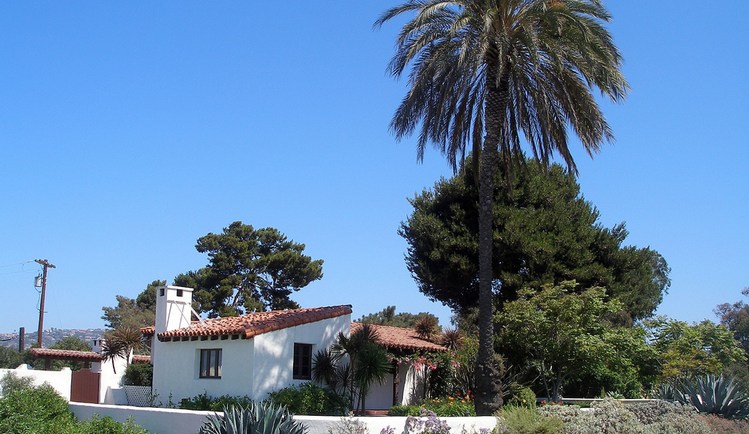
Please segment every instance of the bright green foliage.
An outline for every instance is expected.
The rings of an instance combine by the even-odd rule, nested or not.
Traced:
[[[7,394],[0,399],[0,433],[7,434],[60,434],[69,432],[75,426],[75,420],[72,414],[68,409],[68,402],[57,393],[52,387],[45,385],[40,387],[30,388],[22,388]]]
[[[562,434],[563,421],[559,418],[538,412],[535,408],[524,406],[517,407],[513,406],[505,406],[499,413],[499,431],[508,434]]]
[[[305,383],[297,387],[291,386],[269,393],[268,400],[277,405],[286,407],[291,414],[300,415],[345,415],[348,410],[348,403],[346,399],[330,390],[311,383]]]
[[[7,434],[149,434],[130,419],[123,424],[113,420],[109,417],[101,418],[97,416],[87,421],[77,422],[68,408],[68,402],[63,398],[49,385],[34,387],[29,382],[8,374],[2,381],[4,395],[0,400],[0,433]]]
[[[33,378],[29,377],[20,377],[13,372],[9,372],[0,379],[0,394],[7,395],[15,391],[29,389],[33,387]]]
[[[533,390],[527,387],[518,384],[510,385],[510,396],[507,402],[507,405],[518,407],[523,407],[536,408],[536,395]]]
[[[130,417],[124,424],[116,421],[109,417],[104,417],[102,418],[96,415],[91,419],[81,423],[75,432],[75,434],[148,434],[148,431],[134,423]]]
[[[285,408],[268,402],[252,403],[246,406],[231,406],[223,408],[223,416],[215,415],[209,416],[207,422],[200,428],[200,434],[305,434],[307,430],[306,426],[294,420]]]
[[[204,411],[220,411],[225,407],[239,406],[246,407],[252,404],[252,399],[246,396],[237,396],[223,395],[219,397],[213,397],[205,393],[193,397],[184,399],[180,403],[179,408],[182,409]]]
[[[432,317],[438,320],[433,314],[425,312],[414,314],[406,312],[398,313],[396,315],[396,306],[388,306],[381,311],[367,315],[362,316],[357,322],[364,323],[409,328],[414,328],[420,319],[427,316]]]
[[[700,413],[715,414],[730,419],[749,419],[749,394],[738,385],[732,378],[721,375],[717,376],[708,374],[678,383],[674,388],[674,396],[677,401],[694,406]]]
[[[137,330],[142,327],[154,325],[155,315],[155,306],[156,288],[167,284],[165,280],[154,280],[134,299],[121,295],[116,295],[117,305],[114,307],[101,307],[104,313],[101,318],[107,322],[106,326],[111,329],[131,328]]]
[[[616,300],[606,301],[605,289],[593,288],[578,292],[573,282],[565,282],[558,286],[546,286],[540,291],[520,291],[518,299],[506,304],[504,310],[498,313],[495,321],[498,331],[497,339],[499,351],[507,356],[516,368],[536,371],[547,394],[552,400],[556,400],[565,385],[572,381],[583,378],[603,384],[609,384],[610,390],[618,389],[621,394],[640,395],[640,367],[636,365],[637,359],[648,359],[651,350],[645,344],[643,335],[637,333],[637,329],[613,326],[606,319],[620,310],[621,304]]]
[[[443,417],[467,417],[476,415],[472,401],[468,399],[462,399],[447,397],[427,400],[418,405],[397,405],[390,408],[388,412],[389,416],[419,416],[426,411],[433,412],[436,416]]]
[[[125,385],[144,386],[152,386],[153,370],[153,366],[149,363],[134,363],[127,366],[124,376],[123,381]]]
[[[525,168],[514,176],[511,186],[500,181],[502,174],[497,174],[493,213],[493,263],[494,279],[501,284],[501,290],[495,294],[498,302],[513,301],[522,287],[539,289],[544,284],[575,280],[583,287],[600,286],[607,288],[607,295],[620,300],[629,318],[638,319],[650,316],[660,302],[670,283],[668,278],[669,268],[662,256],[651,248],[638,248],[624,245],[628,233],[623,223],[608,230],[600,224],[598,210],[583,198],[577,181],[557,164],[545,170],[538,164],[528,161]],[[478,230],[477,219],[478,193],[471,168],[467,165],[455,178],[439,180],[432,190],[426,190],[412,199],[413,213],[401,226],[399,233],[408,243],[407,265],[422,292],[429,297],[439,300],[458,311],[463,311],[476,305],[478,297]]]
[[[653,348],[657,351],[659,363],[661,367],[660,377],[664,381],[672,382],[706,374],[718,375],[735,362],[743,362],[747,359],[745,353],[733,337],[733,333],[724,326],[715,324],[706,320],[700,323],[692,324],[662,317],[644,322],[649,332]]]
[[[200,312],[207,312],[210,317],[236,316],[246,312],[295,308],[299,306],[289,298],[290,294],[322,278],[322,260],[313,260],[303,253],[305,245],[290,240],[278,230],[272,227],[257,229],[238,221],[228,226],[219,234],[210,233],[197,240],[196,248],[199,252],[208,254],[209,264],[202,269],[177,276],[174,284],[194,288],[193,300],[198,303]]]

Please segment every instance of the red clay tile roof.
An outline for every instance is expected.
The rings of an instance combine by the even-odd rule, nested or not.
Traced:
[[[82,351],[66,350],[42,348],[33,348],[29,351],[34,357],[55,359],[62,360],[89,361],[102,361],[102,356],[98,353],[90,351]]]
[[[350,305],[295,309],[289,310],[251,313],[242,316],[221,318],[207,319],[200,322],[195,322],[187,327],[158,334],[159,340],[169,340],[173,338],[234,335],[238,334],[248,338],[274,331],[341,316],[351,314],[352,310]],[[146,327],[140,330],[145,333],[153,328]]]
[[[132,359],[132,363],[150,363],[152,358],[148,355],[133,355]]]
[[[417,350],[428,351],[448,351],[445,347],[421,338],[418,335],[414,329],[390,326],[370,324],[375,330],[378,336],[380,344],[388,348],[397,349]],[[351,333],[354,333],[362,327],[362,323],[355,322],[351,324]]]

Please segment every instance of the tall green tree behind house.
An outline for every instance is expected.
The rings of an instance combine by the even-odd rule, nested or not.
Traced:
[[[610,228],[601,226],[597,209],[582,197],[578,182],[558,164],[548,168],[529,160],[525,170],[513,176],[511,185],[499,182],[503,175],[498,172],[495,192],[493,244],[494,280],[501,289],[495,296],[495,305],[501,307],[504,303],[516,299],[518,291],[523,287],[539,289],[545,284],[557,284],[567,280],[576,280],[581,288],[600,286],[606,288],[607,295],[622,302],[627,323],[649,317],[660,303],[670,283],[668,276],[669,268],[664,258],[655,250],[624,245],[628,231],[623,223]],[[470,163],[454,177],[438,181],[431,190],[426,190],[409,201],[415,210],[402,225],[398,233],[408,242],[406,262],[422,293],[449,306],[456,312],[464,314],[478,306],[478,194]]]
[[[573,173],[576,168],[568,143],[569,130],[573,132],[590,155],[598,151],[603,142],[612,138],[612,133],[592,94],[592,89],[597,88],[611,100],[618,101],[624,97],[628,85],[620,72],[621,56],[603,24],[611,18],[600,0],[411,0],[386,11],[376,22],[376,26],[406,14],[416,14],[403,27],[398,37],[396,52],[390,63],[389,72],[398,78],[410,67],[408,91],[393,117],[391,128],[399,140],[418,129],[417,154],[420,160],[428,143],[433,143],[456,169],[469,146],[474,156],[479,187],[479,350],[476,369],[476,410],[479,415],[493,414],[502,403],[493,349],[493,292],[498,289],[493,280],[492,210],[494,177],[501,163],[508,178],[511,168],[524,157],[521,135],[530,154],[547,165],[557,153]]]
[[[420,319],[427,317],[433,317],[437,324],[439,321],[437,317],[432,314],[427,312],[423,312],[416,314],[405,312],[396,313],[396,306],[388,306],[380,311],[375,313],[362,316],[357,322],[372,324],[411,328],[415,328],[419,323]]]
[[[134,299],[121,295],[116,295],[117,305],[113,307],[101,307],[104,313],[101,318],[106,321],[106,327],[113,329],[118,329],[127,328],[137,330],[145,326],[153,325],[155,320],[156,288],[166,285],[166,281],[162,280],[154,280]]]
[[[322,278],[322,260],[315,260],[304,254],[305,245],[288,239],[284,234],[272,227],[256,229],[252,226],[235,221],[218,234],[210,233],[197,240],[196,249],[201,253],[207,253],[209,262],[205,268],[175,276],[175,284],[194,288],[193,298],[198,304],[200,312],[207,312],[209,317],[241,315],[246,312],[283,309],[300,307],[290,297],[291,293],[299,290],[314,281]]]

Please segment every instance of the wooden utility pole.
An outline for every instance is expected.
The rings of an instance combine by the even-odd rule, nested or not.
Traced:
[[[39,320],[38,327],[38,347],[42,348],[43,344],[42,341],[43,323],[45,302],[46,288],[47,276],[48,268],[57,268],[46,259],[42,260],[38,259],[34,261],[43,266],[42,288],[41,292]]]

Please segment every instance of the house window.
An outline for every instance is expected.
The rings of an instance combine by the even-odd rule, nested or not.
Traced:
[[[294,346],[293,373],[293,378],[300,380],[310,380],[311,378],[312,344],[305,344],[295,343]]]
[[[222,349],[200,349],[200,369],[199,374],[200,378],[221,378]]]

